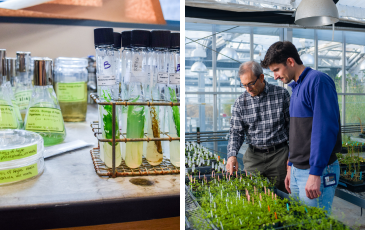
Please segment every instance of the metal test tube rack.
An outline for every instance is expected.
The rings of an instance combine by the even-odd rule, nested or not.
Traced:
[[[116,105],[125,105],[123,106],[134,105],[157,106],[180,106],[180,103],[166,102],[133,102],[123,101],[103,102],[99,100],[97,94],[90,94],[90,97],[99,105],[112,105],[112,139],[104,139],[100,137],[101,133],[98,121],[91,122],[91,127],[95,137],[97,138],[99,142],[112,142],[112,171],[106,173],[98,172],[98,167],[95,161],[95,157],[94,152],[95,154],[96,149],[91,150],[91,154],[94,164],[95,169],[98,175],[103,176],[108,176],[114,178],[118,176],[139,175],[144,175],[144,173],[118,173],[116,169],[115,160],[115,148],[116,142],[131,142],[148,141],[146,142],[153,141],[180,141],[180,137],[171,137],[166,133],[160,133],[169,137],[165,138],[150,138],[145,135],[145,138],[126,138],[126,135],[123,133],[120,134],[125,138],[117,139],[115,137],[116,131],[115,127],[116,119]],[[145,175],[161,174],[165,174],[169,173],[169,170],[165,171],[154,170],[155,173],[148,172],[146,168],[147,174]],[[176,170],[171,170],[170,174],[171,173],[180,173],[180,169],[176,168]]]

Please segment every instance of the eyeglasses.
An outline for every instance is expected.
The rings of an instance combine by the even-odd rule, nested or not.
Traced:
[[[243,85],[240,81],[240,87],[243,88],[250,88],[254,86],[257,81],[259,78],[258,76],[256,80],[256,81],[255,81],[252,83],[250,83],[246,85]]]

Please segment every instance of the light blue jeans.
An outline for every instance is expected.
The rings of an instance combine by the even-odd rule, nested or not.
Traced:
[[[290,182],[291,197],[302,201],[306,204],[310,206],[322,208],[322,207],[330,213],[333,200],[335,193],[336,188],[339,182],[340,170],[339,162],[336,160],[335,162],[325,168],[322,174],[321,179],[321,187],[320,185],[321,197],[314,199],[309,199],[306,195],[305,188],[309,175],[309,169],[299,169],[293,166],[291,167]],[[324,187],[323,182],[323,176],[329,173],[333,173],[336,174],[337,185],[328,187]]]

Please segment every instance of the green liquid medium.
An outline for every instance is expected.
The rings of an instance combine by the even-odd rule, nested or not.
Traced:
[[[145,109],[144,106],[128,106],[127,119],[127,138],[143,138],[144,136],[145,113]],[[143,142],[130,142],[126,143],[126,147],[125,160],[126,165],[131,168],[136,168],[140,166],[142,162],[143,146]],[[130,101],[135,102],[140,98],[139,97]]]
[[[65,138],[65,133],[37,133],[40,134],[43,138],[44,142],[44,146],[50,146],[58,144],[63,142]]]

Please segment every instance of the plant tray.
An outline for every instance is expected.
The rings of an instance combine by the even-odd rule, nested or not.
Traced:
[[[90,152],[96,173],[100,176],[118,177],[133,176],[142,176],[155,175],[176,174],[180,174],[180,169],[171,164],[170,160],[164,157],[162,162],[160,165],[154,166],[150,165],[147,160],[143,156],[142,160],[142,164],[138,168],[132,169],[127,166],[123,160],[121,164],[116,167],[116,172],[114,176],[111,168],[108,168],[100,158],[100,148],[93,148]]]
[[[360,150],[360,152],[365,152],[365,146],[354,146],[354,151],[356,151]],[[340,154],[341,153],[345,154],[348,153],[348,147],[342,147]]]
[[[365,171],[365,164],[364,163],[360,163],[360,171],[363,172]],[[343,170],[346,170],[348,167],[348,165],[344,164],[340,164],[340,168]],[[352,163],[352,167],[353,169],[353,165]]]
[[[197,201],[197,200],[193,195],[189,189],[185,184],[185,208],[186,226],[188,226],[187,230],[188,229],[205,229],[209,230],[211,229],[215,230],[219,230],[211,221],[203,216],[203,211],[202,211],[200,206]]]
[[[354,192],[364,192],[365,190],[365,183],[363,182],[358,184],[354,184],[354,183],[347,180],[341,177],[340,178],[339,183],[340,181],[339,186],[340,186],[347,189],[348,190]]]
[[[360,138],[365,138],[365,134],[361,133],[359,135]]]
[[[198,172],[196,173],[200,172],[201,175],[206,174],[211,174],[212,170],[212,167],[210,166],[203,166],[199,167],[195,167],[195,172]],[[186,173],[190,173],[192,170],[192,168],[186,168]]]

